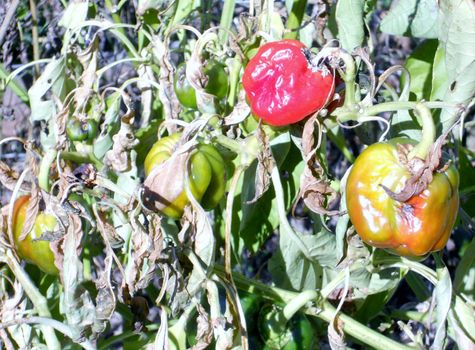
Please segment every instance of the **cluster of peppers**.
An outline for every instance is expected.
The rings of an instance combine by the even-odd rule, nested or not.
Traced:
[[[443,249],[447,242],[455,222],[459,204],[458,191],[458,172],[452,164],[433,171],[431,180],[424,189],[403,200],[398,200],[393,194],[401,192],[414,174],[406,164],[419,157],[422,162],[427,156],[427,148],[425,153],[409,152],[406,163],[401,160],[401,148],[419,149],[415,141],[407,139],[397,139],[376,143],[366,148],[356,160],[349,173],[346,184],[346,199],[349,217],[356,231],[364,242],[372,246],[386,249],[400,255],[417,257]],[[283,126],[299,122],[331,103],[334,94],[335,76],[322,62],[313,62],[311,52],[300,42],[293,39],[266,43],[248,63],[244,71],[242,82],[253,116],[272,126]],[[168,172],[170,177],[160,180],[170,185],[175,184],[178,189],[167,194],[159,193],[152,188],[145,194],[144,203],[165,216],[175,219],[181,218],[185,207],[190,204],[189,192],[205,210],[213,209],[225,195],[226,177],[223,157],[215,146],[198,142],[182,161],[186,162],[186,171],[181,173]],[[45,231],[54,231],[58,223],[54,215],[42,212],[37,215],[32,230],[26,235],[22,232],[25,222],[26,212],[30,198],[26,196],[16,199],[14,209],[12,230],[18,255],[47,273],[53,275],[58,273],[48,241],[37,240]],[[278,320],[279,311],[269,310],[261,312],[258,317],[266,321],[260,323],[270,325],[274,323],[285,326],[277,336],[271,334],[276,329],[260,329],[261,334],[266,334],[268,348],[296,349],[295,342],[310,347],[313,340],[309,321],[303,316],[298,316],[290,322]],[[146,157],[144,165],[145,175],[150,178],[166,168],[170,159],[175,157],[184,142],[182,134],[176,133],[156,141]],[[203,89],[219,99],[226,97],[228,82],[225,66],[215,61],[209,60],[203,70],[208,79]],[[67,135],[71,141],[91,143],[97,135],[98,127],[97,122],[91,119],[71,119],[67,125]],[[177,67],[174,88],[178,99],[184,107],[197,110],[196,92],[186,78],[184,64]],[[249,297],[243,303],[253,305],[254,299]],[[252,322],[258,316],[252,315],[248,321]],[[434,134],[425,137],[430,139],[434,140]]]

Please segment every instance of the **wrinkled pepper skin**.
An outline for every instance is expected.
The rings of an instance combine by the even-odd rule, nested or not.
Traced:
[[[189,159],[190,165],[190,176],[189,181],[190,189],[194,197],[200,202],[204,209],[209,210],[213,209],[224,196],[226,181],[224,162],[223,158],[214,146],[206,144],[199,144]],[[163,163],[171,157],[181,137],[181,133],[176,133],[163,138],[156,142],[147,155],[144,164],[145,176],[152,174],[153,169]],[[190,202],[184,187],[175,198],[166,198],[163,195],[163,205],[162,214],[174,219],[179,219],[183,214],[184,208]],[[176,178],[170,179],[176,183],[184,183],[183,179],[179,178],[185,176],[185,174],[176,174]]]
[[[19,256],[26,261],[35,265],[44,272],[53,275],[58,275],[59,272],[54,263],[54,255],[50,247],[50,242],[43,240],[39,240],[35,241],[35,239],[40,238],[43,233],[54,230],[57,224],[56,218],[52,215],[40,212],[37,216],[32,231],[21,241],[19,240],[24,226],[30,196],[22,196],[17,199],[15,203],[13,213],[12,228],[16,250]]]
[[[391,198],[380,185],[384,185],[392,191],[398,193],[403,189],[405,183],[410,177],[410,172],[399,162],[395,141],[386,143],[377,143],[370,146],[362,152],[355,162],[349,174],[346,186],[346,197],[348,213],[357,233],[369,245],[380,248],[385,248],[394,253],[404,256],[415,257],[443,249],[447,242],[456,219],[459,205],[459,196],[458,192],[459,178],[456,168],[451,165],[443,172],[435,172],[432,181],[424,191],[418,195],[414,196],[404,203],[399,202]],[[398,140],[397,143],[413,143],[408,140],[404,141]]]
[[[252,113],[268,124],[275,126],[284,126],[298,122],[325,106],[326,102],[332,99],[334,91],[334,76],[325,69],[312,66],[304,53],[306,49],[304,44],[296,40],[281,40],[263,45],[249,62],[244,71],[242,82],[251,107]]]

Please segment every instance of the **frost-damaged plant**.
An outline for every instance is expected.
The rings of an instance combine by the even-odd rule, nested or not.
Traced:
[[[11,86],[31,106],[30,124],[40,131],[39,139],[5,138],[0,143],[21,142],[26,152],[20,171],[0,161],[0,182],[13,193],[1,216],[0,259],[3,263],[0,287],[1,311],[0,343],[9,349],[33,344],[51,349],[73,348],[104,349],[112,347],[161,349],[212,348],[275,349],[314,348],[326,341],[335,350],[355,343],[374,348],[395,349],[431,347],[441,349],[454,341],[461,350],[474,347],[475,321],[473,284],[475,241],[467,235],[474,220],[473,151],[467,148],[463,135],[474,123],[467,122],[475,88],[475,9],[470,0],[397,2],[387,13],[378,28],[392,40],[403,34],[425,39],[401,66],[383,59],[375,37],[367,35],[365,28],[373,29],[382,5],[373,1],[340,0],[335,4],[324,2],[288,1],[280,14],[272,1],[252,1],[243,13],[232,0],[224,0],[219,26],[209,14],[220,1],[137,1],[135,23],[121,23],[121,13],[133,4],[105,2],[107,10],[87,1],[68,4],[59,23],[64,30],[61,54],[26,65],[3,77],[2,86]],[[457,221],[460,256],[453,281],[441,254]],[[405,280],[419,303],[417,311],[390,299]],[[41,66],[41,73],[26,93],[14,80],[33,66]],[[273,254],[257,272],[252,272],[252,255],[261,258],[265,245]],[[124,55],[107,62],[100,58],[108,44],[122,49]],[[300,233],[295,215],[310,222],[311,229]],[[126,67],[127,77],[117,81],[117,67]],[[122,333],[117,335],[110,326],[120,318]],[[355,153],[364,144],[370,146],[355,159]],[[272,235],[278,236],[278,247],[269,244]],[[416,321],[422,325],[416,334],[411,327]]]

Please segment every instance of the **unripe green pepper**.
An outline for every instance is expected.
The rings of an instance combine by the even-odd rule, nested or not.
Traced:
[[[165,183],[165,187],[170,187],[179,186],[180,188],[169,192],[164,190],[157,194],[155,189],[146,188],[145,201],[154,204],[150,205],[167,216],[176,219],[180,218],[183,214],[184,208],[190,202],[186,193],[185,180],[188,180],[191,192],[196,200],[200,202],[204,209],[211,210],[217,205],[224,195],[226,183],[225,174],[224,161],[219,152],[211,145],[203,144],[199,144],[189,158],[189,178],[185,179],[185,173],[170,173],[166,171],[158,175],[156,181]],[[171,163],[166,163],[173,155],[181,137],[181,133],[178,133],[162,138],[154,144],[145,159],[144,166],[147,184],[150,175],[155,176],[153,170],[160,165],[163,167],[172,166]]]
[[[402,190],[406,182],[412,176],[405,165],[401,163],[398,153],[397,144],[415,144],[410,140],[398,139],[393,141],[373,144],[363,151],[356,160],[349,174],[346,186],[346,198],[348,213],[357,233],[367,244],[380,248],[385,248],[399,255],[408,256],[422,256],[430,252],[441,250],[445,247],[456,219],[459,205],[459,197],[458,190],[459,178],[457,170],[453,165],[449,165],[445,170],[434,172],[432,180],[424,191],[404,202],[400,202],[392,198],[385,190],[383,186],[396,193]]]
[[[98,132],[98,125],[96,121],[92,119],[82,120],[78,119],[74,117],[68,120],[66,126],[66,132],[68,136],[71,141],[76,141],[90,143],[94,140]]]
[[[262,338],[265,343],[264,349],[273,350],[288,350],[309,349],[313,348],[315,338],[313,334],[314,333],[311,325],[308,319],[303,314],[297,313],[288,321],[284,318],[280,310],[277,310],[274,305],[267,305],[262,308],[259,317],[259,330]]]
[[[204,87],[205,92],[215,96],[220,100],[226,96],[228,88],[228,76],[225,69],[225,65],[215,60],[211,59],[206,62],[203,68],[203,72],[207,79],[207,81]],[[196,91],[186,78],[186,63],[181,63],[176,70],[174,78],[174,89],[179,102],[185,107],[193,109],[197,109]]]
[[[25,222],[28,205],[31,196],[22,196],[17,199],[14,206],[12,222],[12,228],[15,246],[17,252],[20,257],[37,266],[46,273],[56,276],[59,272],[54,263],[54,255],[50,247],[50,242],[45,240],[35,240],[42,236],[46,231],[53,231],[57,225],[57,221],[55,216],[41,212],[37,215],[32,229],[27,235],[24,240],[20,241],[20,237],[22,233]]]

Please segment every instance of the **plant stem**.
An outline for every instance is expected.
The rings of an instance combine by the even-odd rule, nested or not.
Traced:
[[[6,89],[8,85],[14,93],[23,101],[21,102],[28,103],[29,101],[28,91],[15,80],[11,78],[6,84],[6,86],[1,86],[0,89]],[[0,64],[0,79],[6,79],[8,78],[10,74],[9,73],[5,68],[1,62]]]
[[[413,350],[414,348],[397,342],[369,328],[348,316],[340,312],[337,317],[338,321],[342,324],[343,331],[347,334],[375,349],[396,350],[411,349]],[[325,301],[322,306],[321,310],[314,310],[310,309],[306,313],[317,317],[327,322],[331,322],[333,321],[336,310],[329,302]]]
[[[371,106],[365,109],[366,114],[371,116],[381,114],[379,113],[401,110],[406,110],[415,109],[420,102],[402,101],[395,101],[393,102],[386,102]],[[434,101],[427,101],[423,104],[428,108],[432,109],[439,108],[441,109],[446,108],[456,108],[460,107],[456,104],[453,104],[444,102]]]
[[[422,127],[422,136],[421,140],[411,151],[408,156],[409,160],[415,157],[425,160],[428,155],[431,148],[435,141],[436,131],[434,122],[429,108],[422,103],[418,103],[415,108],[415,112],[421,121]]]
[[[36,0],[30,0],[29,2],[32,21],[32,36],[33,56],[33,60],[37,62],[40,58],[39,46],[38,25],[37,13]],[[37,76],[38,76],[40,72],[39,67],[38,65],[35,65],[35,72]]]
[[[57,154],[57,150],[51,147],[44,155],[41,162],[38,177],[38,181],[39,185],[43,190],[48,191],[50,190],[50,171],[54,162],[55,162]]]
[[[343,50],[340,50],[340,58],[344,61],[345,65],[345,74],[343,75],[343,79],[345,82],[345,90],[346,88],[344,106],[347,107],[353,108],[356,102],[360,102],[355,99],[356,88],[355,90],[356,65],[353,58],[350,54]]]
[[[414,348],[401,344],[371,329],[348,316],[340,312],[337,317],[341,323],[343,331],[358,340],[376,349],[395,350],[414,349]],[[289,291],[274,287],[268,286],[258,281],[252,280],[245,277],[238,273],[233,273],[233,277],[237,287],[246,292],[253,294],[258,294],[267,299],[284,303],[289,303],[298,296],[298,293]],[[333,322],[336,309],[327,301],[322,302],[316,299],[314,300],[317,305],[306,308],[304,312],[309,315],[317,317],[327,322]],[[216,274],[222,277],[225,276],[224,268],[218,265],[214,265],[213,269]]]
[[[308,303],[317,299],[319,295],[315,290],[306,290],[301,292],[286,305],[283,310],[283,314],[284,318],[288,321],[301,309]]]
[[[5,255],[7,264],[12,271],[18,281],[19,281],[28,297],[33,304],[39,316],[48,318],[52,318],[49,310],[47,301],[34,284],[29,277],[21,267],[17,260],[10,249],[7,249]],[[53,328],[46,326],[41,326],[41,327],[48,349],[53,350],[59,350],[61,347]]]
[[[226,43],[228,36],[228,31],[231,27],[234,12],[235,4],[235,0],[224,0],[224,4],[220,21],[220,28],[224,29],[219,31],[219,40],[222,45]]]
[[[92,152],[90,153],[85,154],[78,152],[69,151],[65,151],[60,153],[60,157],[65,160],[68,160],[78,164],[91,163],[99,170],[103,168],[103,164]]]
[[[243,147],[241,143],[241,142],[229,138],[223,135],[219,134],[214,136],[214,140],[221,145],[228,149],[237,154],[239,154],[243,151]]]
[[[284,38],[289,39],[297,39],[299,36],[299,30],[298,30],[301,25],[305,12],[307,4],[307,0],[294,0],[292,4],[292,8],[288,18],[287,25],[288,32],[284,36]]]
[[[228,103],[231,108],[235,106],[235,104],[237,96],[238,87],[240,82],[240,71],[242,67],[242,63],[240,55],[236,55],[233,60],[232,62],[232,66],[230,72],[230,88],[228,96]]]

